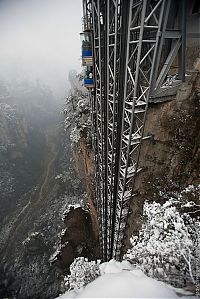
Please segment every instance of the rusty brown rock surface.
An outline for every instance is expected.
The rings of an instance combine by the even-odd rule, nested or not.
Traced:
[[[83,132],[79,142],[78,148],[73,152],[74,167],[77,174],[81,179],[83,179],[86,190],[88,197],[88,201],[91,218],[92,222],[92,226],[93,232],[97,240],[98,240],[99,231],[97,219],[97,213],[95,204],[95,200],[94,196],[95,196],[94,190],[95,182],[94,183],[95,175],[95,169],[93,153],[91,146],[87,143],[86,138],[87,132]]]
[[[138,174],[135,180],[135,190],[137,194],[131,202],[131,208],[132,212],[129,218],[128,224],[128,228],[126,232],[127,237],[125,243],[125,249],[129,244],[129,239],[132,234],[137,233],[141,226],[142,222],[142,211],[144,200],[153,200],[161,202],[163,201],[160,191],[165,192],[179,192],[184,188],[190,184],[196,185],[200,183],[200,96],[200,73],[195,72],[190,82],[181,85],[174,100],[167,102],[156,104],[150,104],[148,111],[145,126],[144,137],[152,133],[153,139],[144,140],[141,149],[139,165],[143,169]]]
[[[150,104],[147,114],[145,126],[144,136],[152,135],[152,139],[145,140],[142,145],[139,166],[143,170],[136,176],[134,189],[137,195],[133,199],[131,203],[131,212],[128,222],[128,227],[126,231],[125,250],[129,245],[129,239],[131,235],[137,233],[140,228],[143,221],[142,215],[143,211],[143,204],[145,200],[155,200],[162,203],[163,199],[159,192],[180,192],[190,184],[200,184],[200,179],[199,175],[200,169],[200,151],[199,147],[200,139],[200,75],[199,60],[197,60],[194,68],[196,54],[200,49],[193,49],[187,49],[187,69],[194,69],[189,73],[193,76],[188,82],[182,84],[173,100],[161,103]],[[98,242],[98,232],[97,213],[95,204],[94,191],[95,168],[93,154],[91,146],[87,144],[87,132],[83,132],[78,147],[73,154],[74,165],[77,175],[84,180],[89,202],[93,234]],[[193,52],[195,50],[195,56],[190,57]]]
[[[131,235],[137,233],[140,228],[143,221],[142,215],[143,211],[143,204],[145,200],[155,200],[160,202],[164,201],[159,191],[170,192],[176,191],[180,192],[183,188],[190,184],[200,184],[200,179],[199,175],[200,169],[200,151],[199,147],[200,139],[200,74],[197,67],[190,81],[181,85],[175,98],[171,101],[154,104],[150,104],[147,115],[145,127],[144,136],[151,134],[154,138],[143,141],[140,158],[139,165],[142,169],[137,176],[135,180],[135,190],[137,194],[131,202],[131,212],[128,222],[128,227],[126,231],[126,237],[124,251],[129,245],[129,239]],[[93,232],[98,239],[98,228],[96,210],[94,198],[94,163],[92,150],[87,144],[84,133],[79,142],[79,151],[74,151],[74,158],[75,168],[79,176],[84,179],[88,195]]]
[[[53,262],[56,266],[62,269],[67,272],[71,263],[73,262],[74,258],[81,256],[86,257],[90,260],[95,260],[98,255],[98,243],[95,235],[94,235],[92,223],[91,216],[89,212],[84,210],[80,207],[75,207],[71,206],[69,210],[65,216],[64,223],[65,223],[66,229],[64,233],[61,237],[61,249],[56,257]]]

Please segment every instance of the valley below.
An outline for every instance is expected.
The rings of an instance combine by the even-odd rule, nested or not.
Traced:
[[[58,245],[60,235],[64,227],[62,217],[69,204],[74,204],[82,197],[83,189],[79,188],[79,181],[77,190],[74,189],[71,180],[72,167],[70,166],[71,152],[69,136],[64,132],[62,115],[51,101],[51,105],[46,106],[49,93],[42,87],[30,90],[28,97],[29,102],[24,103],[21,92],[17,95],[18,99],[10,94],[7,97],[3,96],[3,89],[0,85],[0,89],[2,93],[0,115],[0,165],[1,169],[0,182],[0,298],[55,298],[60,292],[60,288],[63,277],[62,271],[52,266],[50,259],[56,250]],[[55,177],[67,171],[68,175],[67,185]],[[29,100],[37,94],[38,106]],[[16,102],[19,103],[16,109]]]

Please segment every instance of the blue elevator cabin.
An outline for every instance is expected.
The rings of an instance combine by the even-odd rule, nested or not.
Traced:
[[[92,31],[90,30],[85,30],[84,32],[80,34],[81,39],[82,55],[82,62],[84,78],[84,86],[87,88],[93,88],[95,85],[94,75],[93,60],[93,54],[92,35]]]

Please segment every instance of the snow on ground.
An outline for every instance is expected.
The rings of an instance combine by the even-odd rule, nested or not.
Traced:
[[[180,298],[171,287],[163,283],[148,277],[140,270],[131,265],[128,261],[118,262],[111,260],[110,262],[104,263],[100,265],[101,276],[89,284],[84,288],[78,292],[71,291],[67,292],[59,297],[59,299],[72,298],[175,298]],[[191,298],[195,299],[198,297],[190,297],[182,296],[181,299],[187,299]]]

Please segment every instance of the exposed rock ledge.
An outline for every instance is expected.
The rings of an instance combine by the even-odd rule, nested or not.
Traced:
[[[61,242],[59,251],[53,256],[52,263],[59,268],[60,268],[65,272],[69,272],[68,271],[70,265],[76,257],[81,256],[87,257],[89,259],[95,259],[98,254],[98,245],[96,237],[92,229],[92,222],[91,218],[90,213],[79,206],[71,206],[67,212],[64,216],[64,221],[66,228],[63,232],[61,238]]]

